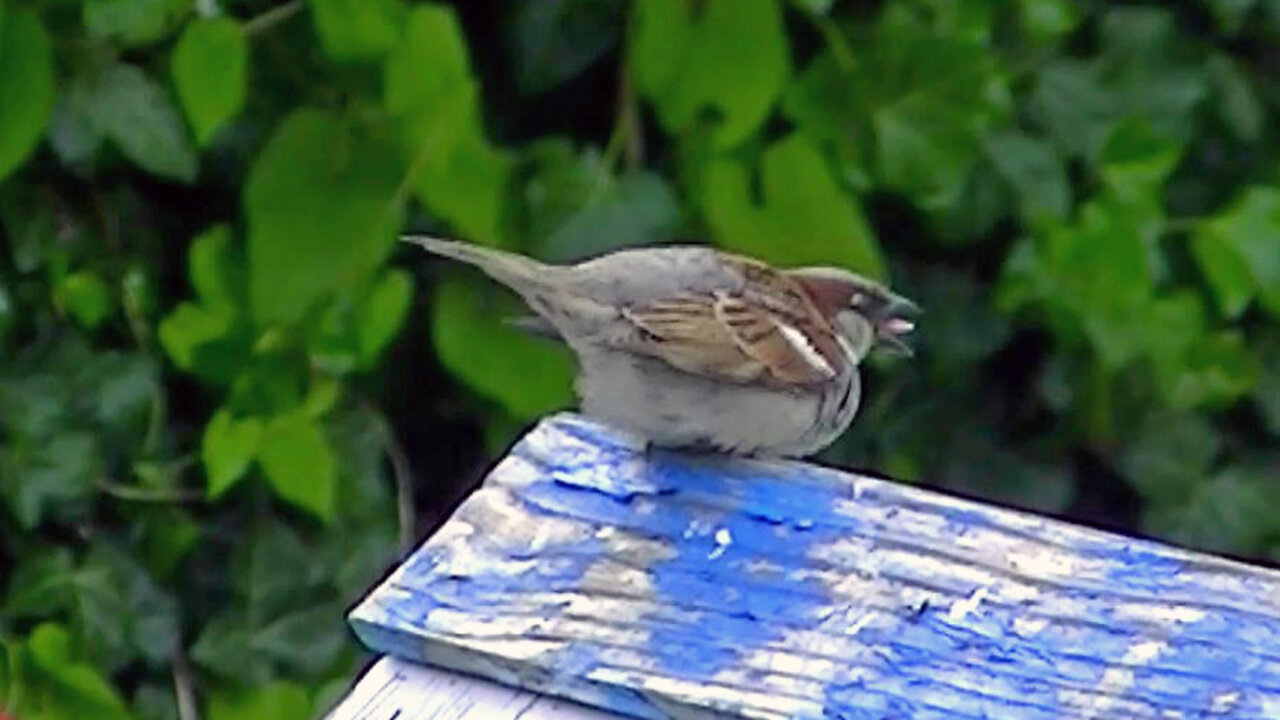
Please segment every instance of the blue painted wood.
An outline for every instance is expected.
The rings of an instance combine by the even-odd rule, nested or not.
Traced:
[[[564,701],[560,701],[479,678],[410,662],[388,656],[380,659],[359,679],[352,691],[325,716],[325,720],[612,720],[619,716]]]
[[[370,649],[472,673],[640,718],[711,717],[956,720],[1280,718],[1280,573],[804,463],[735,459],[641,450],[634,441],[576,416],[560,415],[545,421],[521,441],[444,526],[350,613],[350,622]]]

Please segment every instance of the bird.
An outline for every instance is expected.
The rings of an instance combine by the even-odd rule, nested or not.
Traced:
[[[643,439],[647,446],[763,457],[806,457],[829,446],[853,421],[861,395],[860,363],[876,346],[911,355],[904,336],[912,331],[919,306],[882,285],[847,269],[831,267],[777,268],[760,260],[701,244],[673,244],[617,250],[573,264],[548,264],[518,253],[467,242],[420,235],[405,235],[401,239],[435,254],[473,265],[520,296],[536,315],[519,323],[522,327],[563,340],[575,354],[578,368],[574,385],[582,414]]]

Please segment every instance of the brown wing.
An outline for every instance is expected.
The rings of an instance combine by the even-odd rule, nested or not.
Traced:
[[[823,382],[836,375],[833,366],[802,332],[777,313],[760,304],[723,292],[710,295],[690,295],[627,309],[623,314],[640,330],[631,349],[661,359],[682,370],[738,382],[759,382],[788,386]]]
[[[687,296],[655,302],[642,306],[625,309],[622,314],[638,329],[637,335],[626,343],[629,349],[661,359],[684,371],[742,382],[750,382],[763,378],[766,368],[745,354],[739,347],[727,328],[716,316],[714,300],[711,296]]]

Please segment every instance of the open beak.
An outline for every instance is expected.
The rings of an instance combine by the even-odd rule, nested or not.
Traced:
[[[896,295],[892,295],[889,302],[878,319],[875,320],[876,335],[878,343],[895,354],[912,357],[915,353],[903,338],[915,329],[915,324],[910,317],[919,316],[922,312],[918,305],[906,298]]]

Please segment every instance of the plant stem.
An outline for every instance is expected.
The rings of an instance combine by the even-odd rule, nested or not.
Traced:
[[[823,37],[839,68],[843,72],[850,72],[856,65],[855,56],[844,35],[836,24],[828,15],[811,10],[798,0],[793,0],[792,5],[811,22]]]
[[[290,1],[272,8],[245,22],[242,26],[242,31],[246,37],[252,37],[262,33],[274,26],[292,17],[301,11],[304,6],[303,0],[290,0]]]
[[[180,720],[199,720],[198,706],[195,697],[191,672],[184,650],[179,639],[172,653],[171,663],[175,697]]]
[[[204,499],[203,493],[193,490],[154,490],[118,483],[108,479],[100,479],[97,487],[104,493],[118,499],[133,502],[166,503],[187,503],[198,502]]]
[[[411,549],[415,539],[416,523],[416,515],[414,501],[412,473],[406,452],[397,439],[392,428],[387,424],[385,430],[385,451],[391,466],[396,488],[399,540],[399,548],[402,554],[406,553]]]

